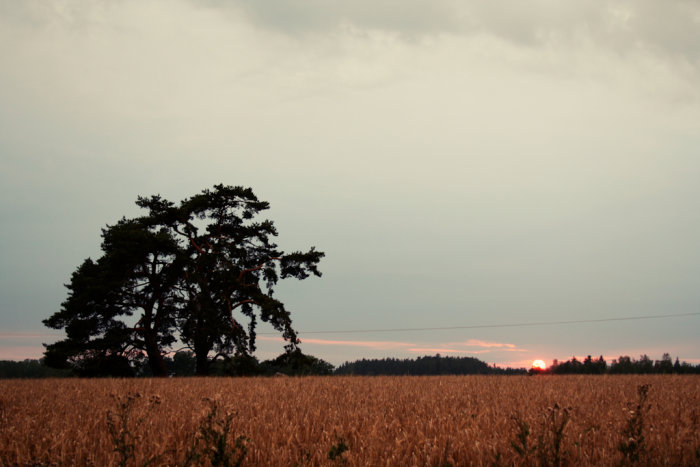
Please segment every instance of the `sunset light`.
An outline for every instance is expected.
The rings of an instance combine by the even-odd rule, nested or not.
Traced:
[[[546,365],[544,361],[537,359],[539,360],[534,360],[532,364],[532,368],[536,370],[544,370],[546,369]]]

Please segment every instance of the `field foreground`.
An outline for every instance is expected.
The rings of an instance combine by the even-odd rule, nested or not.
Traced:
[[[634,376],[491,376],[243,378],[56,380],[0,380],[0,465],[52,464],[82,465],[142,465],[150,460],[153,465],[225,465],[242,458],[242,465],[440,465],[613,465],[637,462],[643,465],[700,465],[700,376]]]

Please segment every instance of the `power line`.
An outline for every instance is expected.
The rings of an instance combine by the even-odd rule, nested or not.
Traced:
[[[371,333],[396,332],[437,331],[467,329],[499,328],[516,327],[528,327],[550,325],[561,325],[591,323],[618,321],[625,321],[682,317],[691,316],[699,316],[700,312],[690,312],[688,313],[683,313],[660,315],[653,315],[626,317],[591,319],[556,321],[546,321],[517,323],[497,324],[477,325],[434,327],[408,328],[359,329],[353,330],[328,330],[306,331],[299,331],[298,335],[311,334],[348,334]],[[262,335],[275,333],[257,333]]]

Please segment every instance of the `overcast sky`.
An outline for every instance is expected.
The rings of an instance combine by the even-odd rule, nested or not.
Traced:
[[[99,256],[100,227],[137,214],[135,197],[159,193],[175,202],[218,183],[249,186],[273,207],[268,214],[280,230],[279,245],[289,251],[315,246],[327,254],[320,266],[324,277],[284,284],[277,292],[291,311],[305,351],[336,364],[362,357],[411,357],[424,354],[469,355],[500,365],[528,365],[535,357],[548,361],[592,354],[661,357],[662,352],[700,363],[700,315],[655,319],[514,327],[338,334],[305,331],[476,326],[697,313],[700,309],[700,2],[687,0],[637,0],[604,2],[399,0],[249,0],[0,1],[0,360],[41,356],[41,344],[61,337],[40,324],[67,298],[63,285],[84,258]],[[273,334],[261,336],[259,358],[270,358],[283,350]]]

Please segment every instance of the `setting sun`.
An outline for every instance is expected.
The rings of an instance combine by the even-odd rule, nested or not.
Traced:
[[[546,369],[546,365],[544,361],[537,359],[539,360],[534,360],[532,364],[532,368],[536,370],[544,370]]]

